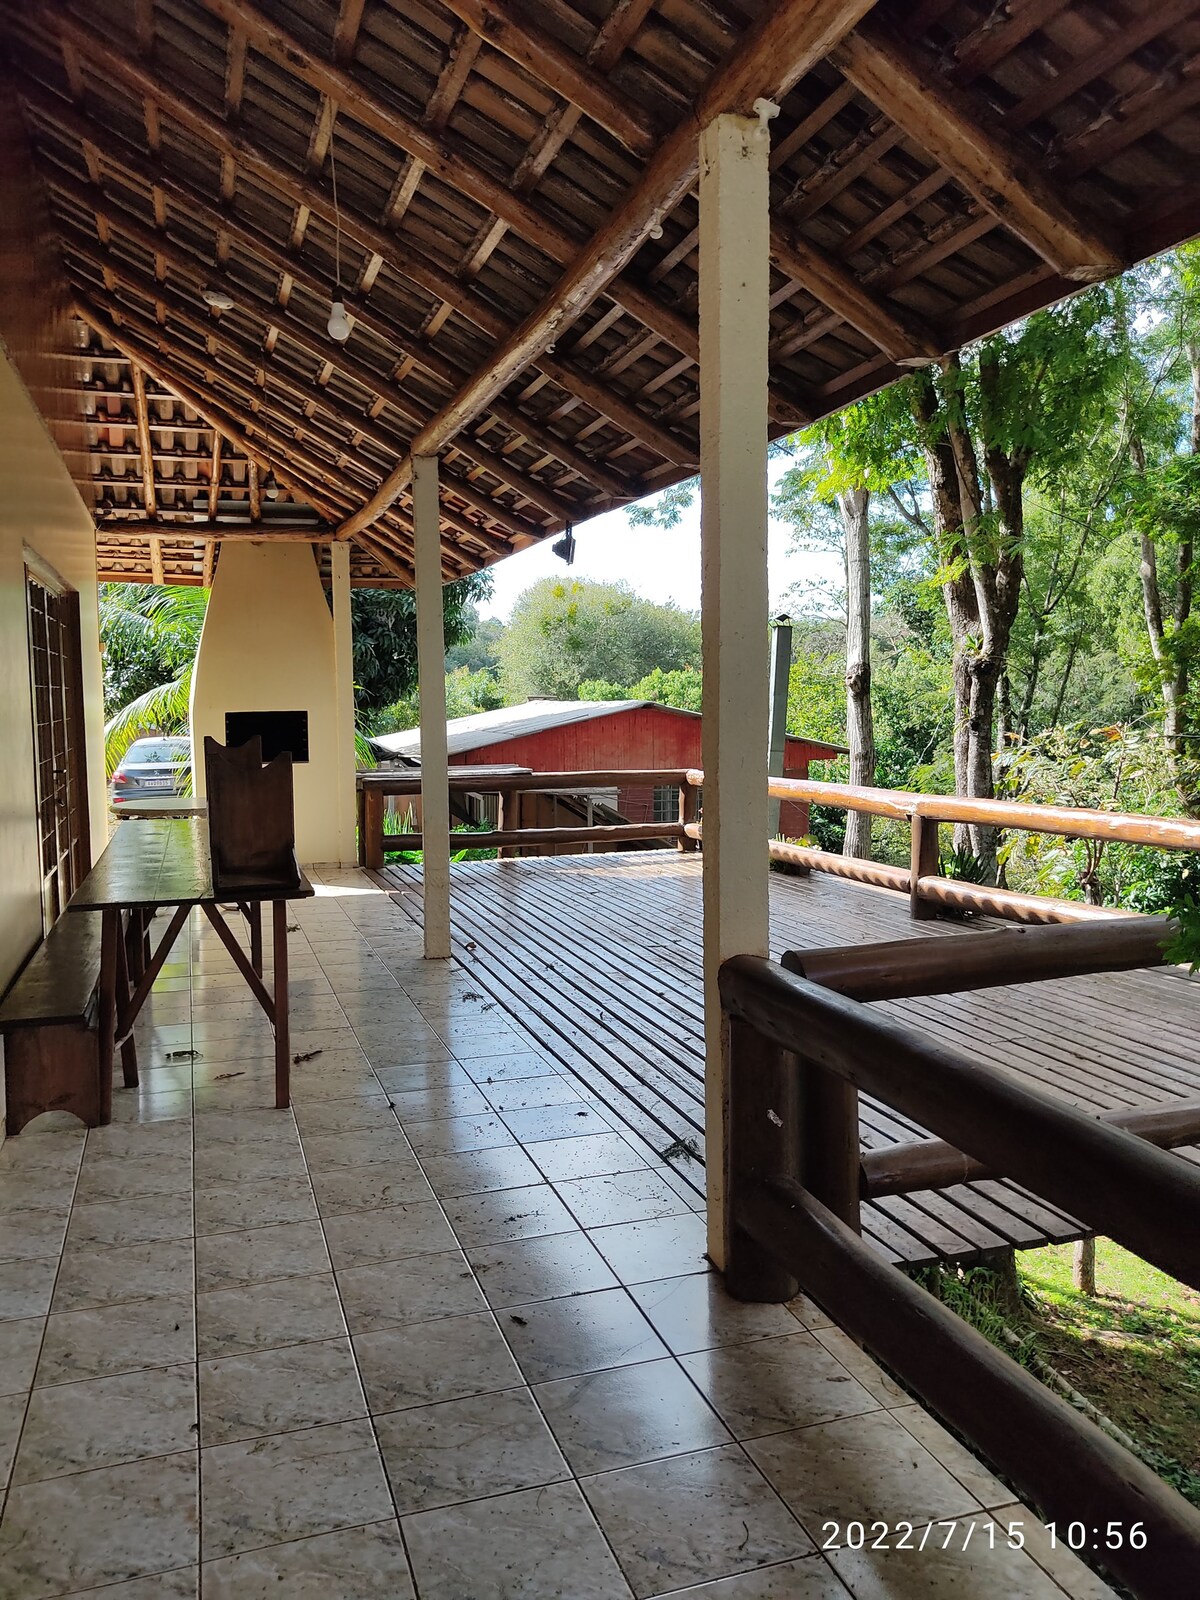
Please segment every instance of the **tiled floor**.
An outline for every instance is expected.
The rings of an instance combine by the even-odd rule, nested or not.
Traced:
[[[293,916],[294,1113],[272,1111],[271,1038],[233,967],[208,930],[195,927],[156,990],[141,1027],[142,1088],[117,1093],[113,1125],[90,1132],[36,1125],[0,1149],[0,1490],[11,1472],[0,1528],[0,1596],[7,1600],[96,1592],[110,1600],[550,1600],[611,1600],[677,1594],[724,1600],[969,1596],[1030,1600],[1109,1593],[1072,1558],[1053,1552],[1033,1517],[811,1306],[742,1306],[727,1299],[704,1262],[704,1225],[665,1168],[654,1169],[478,990],[464,968],[423,963],[413,923],[356,874],[332,874]],[[914,1522],[914,1545],[930,1518],[958,1528],[911,1550],[829,1549],[826,1522]],[[1025,1550],[1007,1547],[1011,1521],[1024,1523]]]

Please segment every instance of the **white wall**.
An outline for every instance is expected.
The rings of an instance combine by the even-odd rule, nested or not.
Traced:
[[[93,855],[103,848],[107,831],[101,673],[97,620],[95,550],[92,521],[43,422],[10,359],[0,353],[0,551],[0,992],[41,937],[40,869],[36,823],[31,694],[27,640],[25,566],[27,548],[80,596],[90,814]]]
[[[0,993],[4,990],[41,937],[40,864],[36,823],[31,690],[27,640],[25,566],[27,552],[79,593],[92,854],[103,848],[107,835],[106,789],[103,756],[103,705],[96,603],[96,568],[93,524],[60,449],[78,451],[84,442],[83,427],[67,391],[72,379],[70,364],[61,357],[69,342],[65,292],[39,189],[31,182],[22,128],[12,99],[0,100]],[[3,1076],[0,1072],[0,1137],[3,1141]]]
[[[339,770],[337,680],[333,622],[310,546],[304,543],[248,544],[228,542],[221,551],[193,676],[191,723],[198,790],[203,791],[203,738],[207,734],[224,743],[226,711],[306,710],[309,718],[309,763],[294,766],[297,855],[302,863],[348,861],[339,808],[339,782],[353,781]]]

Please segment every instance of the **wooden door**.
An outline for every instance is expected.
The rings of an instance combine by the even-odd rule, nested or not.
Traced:
[[[88,818],[78,594],[56,589],[27,569],[28,634],[31,671],[36,800],[44,930],[60,916],[90,865],[90,842]]]

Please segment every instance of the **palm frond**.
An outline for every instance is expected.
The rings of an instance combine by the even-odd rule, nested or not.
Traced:
[[[188,725],[193,663],[189,662],[175,679],[144,692],[111,717],[105,725],[105,745],[106,771],[109,779],[136,739],[155,732],[178,733],[185,731]]]

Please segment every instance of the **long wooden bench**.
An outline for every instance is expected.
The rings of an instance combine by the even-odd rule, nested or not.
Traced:
[[[92,1127],[104,1120],[96,999],[101,957],[101,918],[65,915],[59,918],[0,1003],[0,1030],[4,1043],[7,1134],[15,1135],[33,1118],[46,1111],[68,1110]]]

